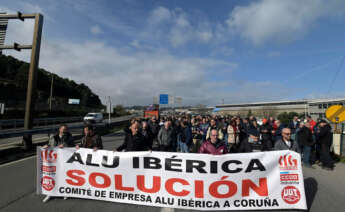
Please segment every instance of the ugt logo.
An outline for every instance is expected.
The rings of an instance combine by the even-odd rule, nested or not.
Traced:
[[[48,176],[44,176],[41,180],[41,184],[44,189],[48,191],[51,191],[55,186],[55,182],[53,178]]]
[[[288,155],[283,155],[285,156],[280,156],[279,161],[279,166],[281,170],[296,170],[298,169],[297,164],[297,159],[293,159],[292,156],[293,155],[286,156]]]
[[[57,153],[53,151],[55,150],[53,150],[45,149],[44,151],[41,151],[41,157],[43,162],[50,163],[55,163],[57,159]]]
[[[282,198],[286,203],[291,204],[295,204],[301,199],[301,195],[299,190],[296,187],[292,186],[288,186],[283,189],[281,194]]]

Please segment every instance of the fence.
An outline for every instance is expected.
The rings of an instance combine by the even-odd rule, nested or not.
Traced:
[[[57,124],[64,123],[78,122],[83,120],[83,117],[62,117],[60,118],[46,118],[34,119],[34,126],[42,126],[53,125]],[[3,129],[8,129],[12,128],[16,129],[24,126],[24,120],[22,119],[11,119],[7,120],[0,120],[0,130]]]
[[[58,126],[51,126],[51,127],[36,129],[29,130],[25,130],[6,132],[0,133],[0,139],[6,138],[19,137],[26,135],[31,135],[48,133],[48,134],[57,132],[58,128]],[[96,124],[93,126],[98,127],[115,126],[122,123],[127,122],[134,117],[137,117],[135,116],[131,115],[129,116],[125,116],[112,119],[110,123],[102,123]],[[86,125],[83,123],[79,123],[81,124],[77,124],[70,126],[69,125],[69,129],[80,129],[84,127]]]

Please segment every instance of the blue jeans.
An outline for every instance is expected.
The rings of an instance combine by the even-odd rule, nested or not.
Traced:
[[[303,150],[303,162],[306,166],[310,166],[311,165],[310,161],[311,151],[312,147],[310,146],[302,146]]]
[[[186,143],[179,141],[180,151],[181,152],[188,153],[189,151],[189,149]]]

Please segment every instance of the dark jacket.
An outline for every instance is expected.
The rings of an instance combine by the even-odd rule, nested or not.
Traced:
[[[85,148],[89,148],[94,149],[92,148],[97,147],[99,149],[103,149],[103,146],[101,136],[97,135],[99,134],[95,134],[92,136],[84,136],[82,139],[81,143],[81,147]]]
[[[49,145],[52,146],[58,146],[63,143],[64,147],[75,147],[74,140],[71,133],[67,132],[68,133],[64,133],[62,137],[59,136],[59,134],[57,134],[51,137],[49,141]]]
[[[253,126],[250,126],[248,133],[250,135],[258,137],[260,136],[260,128],[258,127],[256,127],[252,125]]]
[[[300,146],[312,146],[314,143],[311,131],[310,130],[310,129],[304,126],[305,127],[300,128],[297,133],[297,137],[298,143]]]
[[[272,126],[269,124],[267,123],[263,125],[260,128],[260,132],[262,136],[262,140],[267,141],[273,140],[272,139]],[[266,130],[267,130],[267,132],[263,132]]]
[[[159,145],[164,146],[174,146],[172,145],[176,142],[176,138],[175,131],[172,127],[170,127],[167,129],[163,126],[160,130],[158,134],[157,140],[158,138]]]
[[[151,131],[154,138],[157,137],[158,133],[159,133],[160,127],[158,123],[157,124],[157,120],[156,122],[152,122],[150,119],[148,122],[148,125]]]
[[[192,141],[192,132],[190,127],[188,126],[184,127],[185,128],[181,127],[180,133],[179,136],[179,140],[182,142],[187,144],[188,146],[191,145]]]
[[[296,133],[296,131],[299,127],[300,122],[299,124],[298,120],[295,126],[293,120],[291,120],[288,125],[288,129],[289,127],[291,129],[291,133],[294,134]]]
[[[279,124],[281,125],[276,129],[273,140],[276,141],[282,139],[282,131],[285,126],[283,124]]]
[[[142,134],[138,132],[135,136],[131,133],[127,133],[124,140],[123,144],[117,148],[117,151],[123,151],[121,150],[132,151],[145,151],[148,146],[148,144],[146,143],[144,138]]]
[[[146,129],[142,129],[141,132],[144,138],[146,144],[147,143],[148,145],[148,149],[152,149],[153,137],[151,130],[147,127]]]
[[[291,139],[290,142],[291,140],[291,147],[287,147],[289,146],[282,140],[282,138],[276,141],[274,146],[274,150],[290,150],[300,153],[299,147],[298,146],[296,141],[295,143],[295,141]]]
[[[217,155],[226,154],[227,152],[227,148],[224,142],[218,139],[217,138],[217,142],[214,144],[209,140],[205,141],[201,146],[199,150],[199,153],[203,153]]]
[[[332,143],[332,136],[333,136],[331,131],[331,127],[328,125],[323,126],[325,127],[320,127],[319,125],[319,130],[318,135],[319,143],[322,145],[326,145],[330,146]]]
[[[239,133],[239,137],[240,141],[245,140],[243,139],[248,139],[250,126],[249,122],[248,124],[247,124],[244,123],[240,124],[239,128],[240,132]]]

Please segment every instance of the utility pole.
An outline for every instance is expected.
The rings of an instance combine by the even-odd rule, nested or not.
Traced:
[[[111,105],[112,105],[111,100],[109,95],[108,98],[108,109],[109,107],[108,113],[109,111],[108,116],[108,122],[110,125],[111,121],[111,111],[112,113],[111,108],[112,110]]]
[[[51,74],[51,86],[50,91],[49,106],[49,110],[52,111],[52,100],[53,90],[54,76],[55,75]]]
[[[5,49],[14,49],[18,51],[22,49],[31,49],[31,58],[29,72],[27,92],[26,99],[25,116],[24,121],[24,129],[27,130],[32,129],[33,125],[33,112],[35,107],[36,93],[37,75],[37,71],[39,63],[39,58],[41,42],[42,31],[43,23],[43,17],[40,13],[30,14],[23,14],[19,12],[16,14],[0,14],[0,19],[2,20],[15,19],[19,19],[23,21],[26,19],[34,19],[35,21],[33,36],[33,40],[32,45],[22,45],[15,43],[12,45],[1,45],[0,50]],[[23,145],[25,150],[30,150],[32,146],[32,135],[24,135],[23,138]]]

